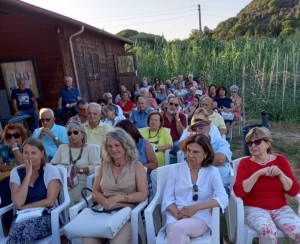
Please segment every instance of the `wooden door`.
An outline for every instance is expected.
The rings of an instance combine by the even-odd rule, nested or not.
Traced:
[[[138,77],[137,68],[136,55],[134,52],[117,54],[114,55],[116,71],[117,76],[118,86],[123,85],[127,87],[130,92],[132,92],[133,88],[133,84],[138,83]]]

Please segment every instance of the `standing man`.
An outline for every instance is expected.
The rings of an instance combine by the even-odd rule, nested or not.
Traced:
[[[111,130],[111,126],[107,124],[105,124],[100,120],[101,116],[101,108],[99,104],[95,103],[91,103],[87,105],[87,110],[86,108],[87,113],[88,121],[87,123],[83,124],[83,126],[85,130],[87,138],[87,143],[95,144],[101,146],[102,146],[103,142],[104,139],[107,133]]]
[[[83,124],[87,122],[87,117],[86,110],[88,103],[85,99],[81,99],[77,101],[77,104],[78,114],[70,118],[65,126],[67,129],[67,127],[70,123],[77,122],[81,124]]]
[[[62,121],[64,125],[67,123],[68,119],[64,115],[66,111],[71,111],[73,115],[73,116],[78,114],[77,106],[77,102],[80,98],[81,100],[80,93],[78,89],[78,88],[72,86],[72,78],[69,76],[65,76],[64,79],[65,88],[61,89],[60,91],[58,103],[58,107],[57,114],[58,116]]]
[[[141,93],[140,91],[141,96],[145,98],[146,100],[147,98],[147,101],[149,108],[154,108],[152,109],[158,110],[159,108],[155,99],[153,98],[149,98],[148,95],[149,93],[147,89],[145,88],[141,88]]]
[[[39,127],[38,122],[39,124],[39,114],[38,105],[33,93],[30,89],[26,88],[25,80],[23,79],[18,79],[17,81],[18,89],[13,90],[11,94],[12,104],[13,111],[14,115],[25,115],[25,114],[29,115],[34,119],[30,128],[32,132]]]
[[[179,99],[175,97],[174,97],[169,100],[169,101],[167,109],[163,112],[162,112],[164,119],[164,123],[163,127],[171,129],[171,135],[173,142],[173,149],[171,153],[176,155],[176,154],[178,150],[178,142],[183,132],[183,131],[187,126],[186,115],[185,117],[184,113],[179,111]]]
[[[137,128],[141,128],[146,127],[148,126],[146,121],[149,113],[153,111],[155,109],[150,108],[149,110],[147,101],[144,97],[140,96],[137,100],[137,110],[136,110],[131,114],[130,119]]]
[[[48,108],[42,108],[40,111],[40,119],[43,127],[39,128],[35,130],[32,137],[37,138],[42,141],[43,144],[45,148],[45,149],[50,162],[51,161],[55,154],[57,150],[59,145],[64,144],[69,144],[66,127],[54,124],[55,120],[54,113],[52,109]]]

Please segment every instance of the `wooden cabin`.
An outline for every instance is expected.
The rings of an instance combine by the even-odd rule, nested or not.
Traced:
[[[90,102],[96,101],[101,98],[104,92],[111,92],[115,97],[119,92],[119,88],[122,83],[131,89],[133,84],[138,81],[135,53],[126,53],[125,48],[125,44],[134,45],[132,41],[119,37],[97,28],[78,21],[44,9],[16,0],[0,0],[0,64],[4,62],[23,60],[30,58],[34,59],[40,82],[40,86],[39,107],[49,107],[56,111],[57,107],[60,89],[64,87],[63,78],[66,75],[73,77],[73,86],[80,88],[82,98],[86,99]],[[5,74],[2,73],[0,89],[6,89],[4,79]]]

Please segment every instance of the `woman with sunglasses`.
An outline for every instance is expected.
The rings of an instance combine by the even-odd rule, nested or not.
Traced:
[[[239,87],[235,85],[234,85],[230,87],[231,95],[230,99],[231,98],[233,102],[235,107],[234,116],[234,121],[238,121],[240,118],[241,116],[240,112],[241,114],[241,104],[242,100],[241,97],[238,96],[237,93],[239,89]]]
[[[142,130],[140,131],[142,136],[147,139],[150,143],[154,143],[155,145],[155,153],[158,163],[158,167],[166,165],[165,164],[165,151],[173,148],[173,143],[172,138],[167,128],[162,128],[162,127],[164,123],[163,115],[159,112],[157,111],[153,111],[148,115],[147,119],[147,123],[150,128],[147,130]]]
[[[300,187],[294,176],[289,163],[286,158],[280,155],[271,154],[271,149],[272,137],[270,131],[264,127],[255,127],[250,130],[246,136],[246,144],[248,145],[251,156],[245,158],[241,160],[237,170],[236,180],[233,188],[235,195],[242,198],[244,204],[245,222],[262,236],[271,238],[272,244],[277,243],[277,238],[278,228],[284,232],[287,236],[293,240],[293,243],[300,243],[300,218],[287,204],[285,193],[291,196],[295,196],[299,193]]]
[[[91,144],[86,144],[86,134],[84,129],[82,125],[78,123],[70,123],[67,128],[67,132],[68,136],[69,144],[64,144],[60,145],[55,155],[51,161],[51,164],[56,165],[61,165],[65,166],[74,165],[78,179],[78,184],[71,188],[70,186],[68,189],[69,193],[71,202],[69,208],[78,202],[82,198],[81,193],[82,188],[86,187],[86,182],[87,176],[95,172],[95,166],[100,165],[100,155],[97,153],[95,145]]]
[[[9,185],[10,179],[11,170],[15,167],[19,165],[23,164],[23,160],[21,152],[23,143],[27,138],[27,131],[23,125],[17,122],[13,123],[10,123],[6,125],[4,129],[3,134],[4,139],[7,144],[0,148],[0,170],[1,174],[0,179],[0,191],[1,203],[0,207],[4,207],[11,204],[11,193]],[[2,223],[4,227],[5,234],[7,234],[11,224],[13,217],[13,212],[12,210],[5,214],[4,214]]]
[[[219,207],[223,210],[228,206],[228,196],[225,191],[218,169],[212,166],[214,158],[214,153],[209,140],[205,135],[194,135],[189,137],[185,140],[183,148],[186,154],[186,162],[174,164],[170,168],[168,178],[164,193],[162,204],[162,213],[166,215],[166,221],[165,228],[169,243],[177,244],[182,243],[190,243],[190,238],[198,237],[210,230],[212,222],[211,209],[215,207]]]

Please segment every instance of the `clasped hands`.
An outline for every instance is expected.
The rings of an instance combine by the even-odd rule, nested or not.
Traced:
[[[186,219],[184,218],[189,218],[196,214],[198,210],[197,209],[195,205],[191,205],[189,206],[185,206],[180,210],[177,212],[177,220]]]
[[[123,206],[123,205],[120,201],[118,194],[117,196],[113,196],[106,199],[103,204],[103,208],[106,210],[108,210],[118,208]]]
[[[53,140],[55,137],[55,136],[50,130],[50,128],[43,128],[41,131],[40,136],[40,140],[43,136],[47,135],[51,137]]]
[[[259,171],[260,176],[265,175],[265,176],[274,177],[279,176],[283,173],[282,172],[277,166],[273,165],[274,166],[264,168],[259,170],[258,173]]]

